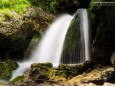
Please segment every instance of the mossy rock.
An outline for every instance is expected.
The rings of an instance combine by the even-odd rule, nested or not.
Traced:
[[[53,64],[48,62],[44,63],[35,63],[31,65],[31,68],[35,67],[44,66],[49,68],[53,68]]]
[[[76,75],[77,75],[77,71],[75,70],[73,70],[75,69],[71,67],[66,64],[60,64],[58,67],[57,72],[56,70],[55,76],[60,76],[64,77],[68,79]]]
[[[51,63],[36,63],[32,64],[30,69],[25,72],[24,77],[24,81],[31,81],[39,83],[44,82],[48,80],[52,77],[55,76],[55,69],[54,71],[53,67]]]
[[[87,61],[81,64],[76,64],[75,66],[75,70],[76,70],[78,74],[82,74],[84,71],[87,72],[88,72],[94,69],[96,65],[96,63],[95,62]]]
[[[0,79],[9,80],[11,77],[13,69],[14,71],[18,66],[18,65],[15,61],[11,60],[8,60],[0,64]]]
[[[10,80],[10,84],[12,84],[18,81],[23,79],[23,76],[18,76],[15,78],[11,81]]]
[[[71,68],[66,64],[60,64],[58,67],[59,70],[67,70]]]

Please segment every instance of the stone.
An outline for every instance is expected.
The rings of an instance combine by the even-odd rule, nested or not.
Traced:
[[[50,63],[37,63],[39,64],[36,63],[34,64],[32,64],[30,69],[27,70],[24,75],[24,81],[26,82],[30,82],[30,81],[38,83],[41,83],[46,81],[50,79],[50,77],[53,77],[55,73],[55,72],[52,68],[52,64]]]
[[[108,80],[114,75],[115,71],[113,67],[105,67],[101,68],[96,68],[93,70],[89,72],[85,72],[77,76],[72,78],[73,79],[68,80],[67,82],[72,85],[75,83],[79,84],[86,83],[90,83],[91,82],[96,84],[99,83],[103,84],[104,82]]]
[[[111,59],[110,60],[112,65],[115,65],[115,52],[113,52],[111,56]]]
[[[53,64],[48,62],[44,63],[33,63],[31,66],[31,68],[43,66],[50,68],[53,68]]]

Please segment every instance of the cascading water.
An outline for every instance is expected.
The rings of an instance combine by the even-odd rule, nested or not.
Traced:
[[[81,34],[81,45],[85,47],[81,47],[83,48],[81,52],[83,54],[81,55],[82,57],[82,62],[90,60],[90,46],[89,33],[89,25],[88,18],[88,14],[86,9],[81,9],[83,10],[79,10],[80,26]],[[81,57],[80,57],[80,58],[81,58]]]
[[[70,15],[66,15],[68,14],[62,16],[53,23],[46,32],[41,41],[33,53],[29,60],[21,62],[18,62],[19,66],[19,68],[17,70],[13,71],[12,77],[11,80],[15,77],[19,75],[22,75],[27,68],[29,68],[32,63],[50,62],[55,66],[59,65],[61,59],[61,55],[63,48],[63,46],[66,34],[72,19],[74,18]],[[81,31],[81,35],[83,32],[83,36],[81,36],[81,43],[83,43],[84,48],[82,48],[82,52],[85,52],[86,59],[85,60],[83,55],[82,54],[83,58],[79,57],[79,59],[82,59],[82,62],[88,60],[89,60],[89,46],[88,41],[89,43],[88,37],[89,39],[88,34],[88,24],[87,13],[86,9],[79,9],[79,12],[80,20],[82,23],[80,25]],[[79,53],[81,53],[80,51]]]
[[[18,62],[19,66],[19,68],[17,70],[13,71],[13,74],[11,80],[15,77],[19,75],[22,75],[27,68],[29,68],[32,63],[49,62],[53,63],[54,66],[58,66],[60,62],[61,53],[63,49],[64,40],[69,26],[71,21],[74,18],[70,15],[66,14],[67,15],[64,15],[58,18],[49,28],[44,35],[41,41],[33,53],[29,60],[21,62]]]
[[[38,46],[38,47],[34,52],[32,56],[32,59],[31,60],[39,62],[52,62],[54,66],[59,65],[60,61],[61,54],[63,47],[65,36],[67,32],[68,26],[69,28],[70,23],[73,18],[71,15],[66,15],[68,14],[64,15],[54,22],[44,36],[41,41],[39,45]]]

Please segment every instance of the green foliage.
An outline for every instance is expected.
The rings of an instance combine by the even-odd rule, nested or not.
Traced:
[[[31,5],[30,4],[28,0],[0,0],[0,9],[4,10],[8,9],[6,10],[13,10],[20,14],[23,14],[26,10],[27,7]]]
[[[66,3],[69,1],[65,0],[29,0],[32,5],[34,6],[38,6],[49,12],[56,13],[59,11],[61,11],[62,8],[63,9],[64,8],[63,5],[65,6],[65,4],[68,5]],[[61,8],[61,9],[60,9],[60,8]]]
[[[30,1],[32,5],[38,6],[42,8],[47,11],[56,13],[56,9],[57,11],[56,7],[58,6],[59,1],[57,0],[46,0],[48,1],[44,0],[28,0]]]

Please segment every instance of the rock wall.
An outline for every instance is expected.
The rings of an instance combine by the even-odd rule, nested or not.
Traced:
[[[99,5],[93,4],[91,8],[92,16],[92,21],[91,19],[92,25],[92,41],[93,39],[92,44],[92,60],[94,60],[101,63],[110,63],[110,58],[112,54],[115,50],[115,34],[114,36],[115,30],[115,23],[114,25],[115,19],[115,14],[114,9],[115,11],[115,6],[111,5],[112,6],[108,6],[105,4],[101,4]],[[103,1],[107,1],[105,0],[100,0]],[[96,0],[92,0],[94,1]]]

